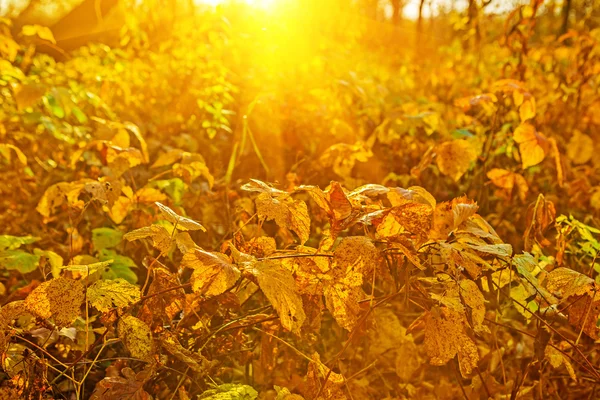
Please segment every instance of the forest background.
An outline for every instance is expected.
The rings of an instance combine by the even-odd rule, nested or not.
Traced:
[[[264,0],[230,1],[145,0],[5,1],[0,2],[0,344],[0,398],[13,399],[481,399],[594,399],[599,397],[600,235],[600,147],[600,5],[592,0],[541,1]]]

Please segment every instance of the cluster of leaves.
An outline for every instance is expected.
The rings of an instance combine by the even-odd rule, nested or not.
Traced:
[[[419,48],[412,60],[375,48],[370,22],[351,12],[341,14],[334,0],[318,13],[304,12],[299,2],[290,19],[268,20],[255,10],[224,7],[183,18],[164,35],[164,22],[151,12],[154,1],[130,3],[118,43],[85,45],[60,62],[42,51],[57,44],[49,28],[27,24],[15,35],[8,20],[0,20],[0,194],[2,234],[0,238],[0,349],[3,371],[0,392],[4,397],[31,399],[259,399],[544,398],[594,398],[600,378],[598,349],[600,312],[597,213],[600,208],[600,178],[594,152],[600,128],[600,31],[580,29],[546,41],[536,24],[548,20],[538,0],[517,8],[502,24],[481,13],[478,30],[466,29],[462,18],[455,19],[453,41],[425,58]],[[305,26],[318,26],[319,48],[315,50]],[[494,40],[474,40],[487,21]]]

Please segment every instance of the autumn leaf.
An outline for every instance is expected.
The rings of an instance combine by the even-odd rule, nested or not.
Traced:
[[[87,179],[73,182],[61,182],[51,186],[45,191],[36,208],[36,209],[42,216],[47,217],[54,213],[57,208],[61,207],[65,203],[69,206],[80,209],[84,207],[84,202],[78,199],[86,183],[93,182],[93,180]]]
[[[568,268],[560,267],[550,272],[546,278],[546,288],[551,292],[559,294],[562,299],[561,304],[569,304],[567,311],[569,318],[569,323],[581,330],[593,339],[600,339],[600,329],[597,325],[597,321],[600,316],[600,296],[598,292],[600,289],[600,285],[587,276]]]
[[[137,240],[147,238],[151,238],[153,242],[153,247],[159,250],[164,254],[168,253],[172,245],[171,234],[161,225],[154,224],[147,227],[143,227],[129,232],[124,235],[123,238],[129,241]]]
[[[339,325],[349,331],[353,330],[359,320],[361,312],[359,301],[364,298],[364,293],[360,287],[352,287],[342,282],[333,282],[326,287],[324,292],[326,301],[326,306],[333,316]]]
[[[81,310],[81,306],[84,300],[84,288],[80,281],[59,277],[42,283],[27,296],[24,304],[26,309],[36,316],[45,319],[53,318],[55,323],[59,327],[69,326],[80,314]]]
[[[153,296],[146,299],[137,316],[152,328],[166,326],[170,324],[175,316],[184,308],[185,296],[185,292],[182,288],[166,291],[171,288],[177,287],[181,285],[177,278],[177,276],[164,267],[155,267],[152,269],[153,275],[153,279],[148,289],[147,296]]]
[[[546,278],[546,286],[549,291],[559,293],[562,298],[566,299],[572,296],[589,295],[591,296],[600,289],[600,286],[591,278],[574,270],[560,266],[549,273]]]
[[[424,345],[432,365],[444,365],[453,358],[458,355],[459,367],[463,377],[468,377],[477,366],[479,360],[479,356],[477,348],[474,342],[465,332],[464,328],[466,323],[465,318],[461,314],[446,307],[436,308],[425,313],[425,334]]]
[[[120,338],[132,357],[144,360],[151,360],[154,349],[152,334],[150,327],[139,319],[130,315],[125,315],[119,319],[117,330]]]
[[[570,377],[573,381],[577,382],[577,377],[574,369],[568,358],[560,351],[553,346],[549,345],[545,347],[545,357],[548,361],[552,367],[556,369],[564,365]],[[568,350],[572,347],[568,342],[564,341],[559,344],[559,348],[564,351]]]
[[[346,271],[351,270],[359,273],[363,275],[371,275],[377,266],[379,256],[379,252],[373,243],[369,238],[362,236],[344,237],[334,252],[334,261],[337,267]]]
[[[526,180],[522,175],[504,169],[494,168],[487,172],[487,177],[491,180],[493,184],[502,189],[504,189],[509,199],[511,198],[514,188],[516,188],[518,196],[524,202],[529,191],[529,187]]]
[[[306,318],[303,307],[302,299],[298,292],[294,279],[290,272],[281,265],[281,263],[274,260],[264,260],[255,263],[247,270],[256,277],[260,288],[278,313],[282,326],[287,329],[297,334],[300,334],[300,329]]]
[[[53,44],[56,44],[56,41],[52,32],[48,27],[37,25],[24,25],[21,30],[22,35],[27,36],[36,36]]]
[[[162,201],[166,201],[167,197],[164,193],[159,190],[155,188],[145,187],[140,189],[135,192],[134,197],[138,203],[154,203]]]
[[[141,296],[139,287],[128,282],[120,277],[114,280],[99,280],[93,283],[87,290],[87,295],[89,303],[101,312],[105,312],[115,307],[125,307],[140,300]]]
[[[18,160],[23,166],[27,165],[28,161],[24,153],[17,147],[13,145],[5,143],[0,143],[0,153],[7,161],[10,164],[12,160],[12,154],[11,149],[16,155]]]
[[[527,219],[526,225],[527,227],[524,234],[524,247],[525,251],[531,251],[535,243],[539,244],[542,247],[548,246],[550,242],[544,235],[546,231],[550,228],[555,221],[556,212],[554,203],[548,200],[541,194],[539,194],[536,202],[530,204],[527,210],[526,220]]]
[[[514,141],[519,144],[519,148],[523,169],[536,165],[544,160],[548,148],[546,137],[539,133],[533,125],[525,122],[519,125],[515,130],[513,134]]]
[[[435,151],[437,155],[437,165],[441,173],[451,178],[455,181],[458,181],[470,167],[472,162],[476,161],[477,157],[477,152],[471,143],[465,140],[458,139],[449,142],[445,142],[438,146]]]
[[[160,336],[160,345],[171,355],[188,366],[191,370],[201,374],[206,373],[210,366],[210,362],[198,352],[194,352],[183,347],[174,334],[167,331]]]
[[[269,220],[274,220],[278,226],[294,231],[300,239],[302,245],[308,240],[310,233],[310,217],[308,213],[308,209],[305,202],[298,200],[293,200],[286,196],[273,197],[268,193],[262,193],[255,199],[258,216]]]
[[[409,202],[399,206],[391,208],[377,225],[377,234],[381,237],[388,238],[404,234],[408,235],[413,234],[421,240],[426,240],[432,223],[433,211],[429,205]]]
[[[208,252],[199,248],[195,249],[184,254],[181,265],[194,270],[190,279],[192,286],[192,290],[205,296],[216,296],[223,293],[235,285],[240,276],[240,272],[238,268],[232,264],[227,256],[221,253],[216,253]]]
[[[536,108],[535,99],[532,97],[529,98],[523,101],[519,107],[519,113],[521,121],[522,122],[526,121],[535,117],[536,112]]]
[[[250,386],[241,384],[222,384],[212,389],[208,390],[199,395],[198,400],[256,400],[258,397],[258,392]]]
[[[143,388],[152,375],[151,368],[135,373],[130,367],[126,367],[121,370],[123,377],[119,376],[108,376],[102,379],[96,386],[89,400],[150,400],[153,398]]]
[[[158,202],[154,202],[159,209],[165,218],[167,220],[175,225],[177,229],[184,230],[201,230],[206,233],[206,229],[202,225],[195,221],[185,217],[180,216],[168,207]]]
[[[594,143],[593,139],[589,136],[580,132],[581,131],[575,131],[573,135],[570,139],[567,145],[567,156],[573,163],[578,165],[587,163],[591,159],[594,154]]]

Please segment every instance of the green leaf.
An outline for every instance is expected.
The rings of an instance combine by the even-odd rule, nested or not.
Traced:
[[[121,231],[110,228],[104,227],[102,228],[97,228],[92,230],[92,240],[94,248],[98,252],[108,248],[112,248],[116,246],[121,242],[123,235]]]
[[[104,249],[100,253],[99,259],[102,261],[113,260],[113,262],[108,269],[105,270],[102,274],[103,279],[112,279],[122,278],[132,284],[138,283],[138,278],[136,273],[131,268],[138,268],[134,261],[129,257],[117,254],[114,250]]]
[[[119,278],[114,280],[98,280],[87,289],[87,296],[90,304],[101,312],[105,312],[114,307],[125,307],[140,300],[141,296],[140,288],[136,285],[130,283],[123,279]]]
[[[88,118],[87,117],[79,107],[73,107],[71,111],[79,123],[82,124],[82,125],[87,123],[88,122]]]
[[[0,267],[10,270],[17,270],[22,273],[28,273],[33,271],[37,269],[39,262],[40,257],[20,250],[7,250],[0,252]]]
[[[207,390],[198,397],[199,400],[255,400],[258,396],[258,392],[253,388],[251,386],[239,384],[222,384],[213,389]]]
[[[178,205],[181,203],[185,189],[185,185],[183,181],[179,178],[175,178],[167,180],[158,180],[153,182],[156,187],[170,196],[175,204]]]
[[[31,235],[25,236],[20,236],[22,237],[7,235],[0,235],[0,251],[7,250],[13,250],[18,248],[23,245],[32,243],[37,242],[41,238],[30,236]]]
[[[109,260],[90,264],[72,265],[67,265],[62,267],[62,269],[70,271],[77,272],[85,276],[92,275],[106,268],[112,264],[113,260]]]
[[[61,107],[56,99],[53,95],[48,94],[44,98],[44,103],[49,110],[58,118],[64,118],[65,116],[65,112],[63,108]]]

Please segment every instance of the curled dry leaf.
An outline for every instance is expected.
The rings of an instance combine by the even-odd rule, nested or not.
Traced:
[[[27,296],[24,303],[26,309],[33,314],[41,318],[46,319],[53,318],[55,323],[59,327],[65,327],[70,325],[80,314],[80,309],[85,297],[83,286],[80,281],[60,277],[42,283]]]
[[[527,211],[527,228],[524,234],[524,250],[530,252],[535,242],[542,247],[548,246],[551,242],[545,238],[544,234],[555,221],[556,211],[553,202],[546,200],[542,194],[539,195],[535,203],[530,204]]]

